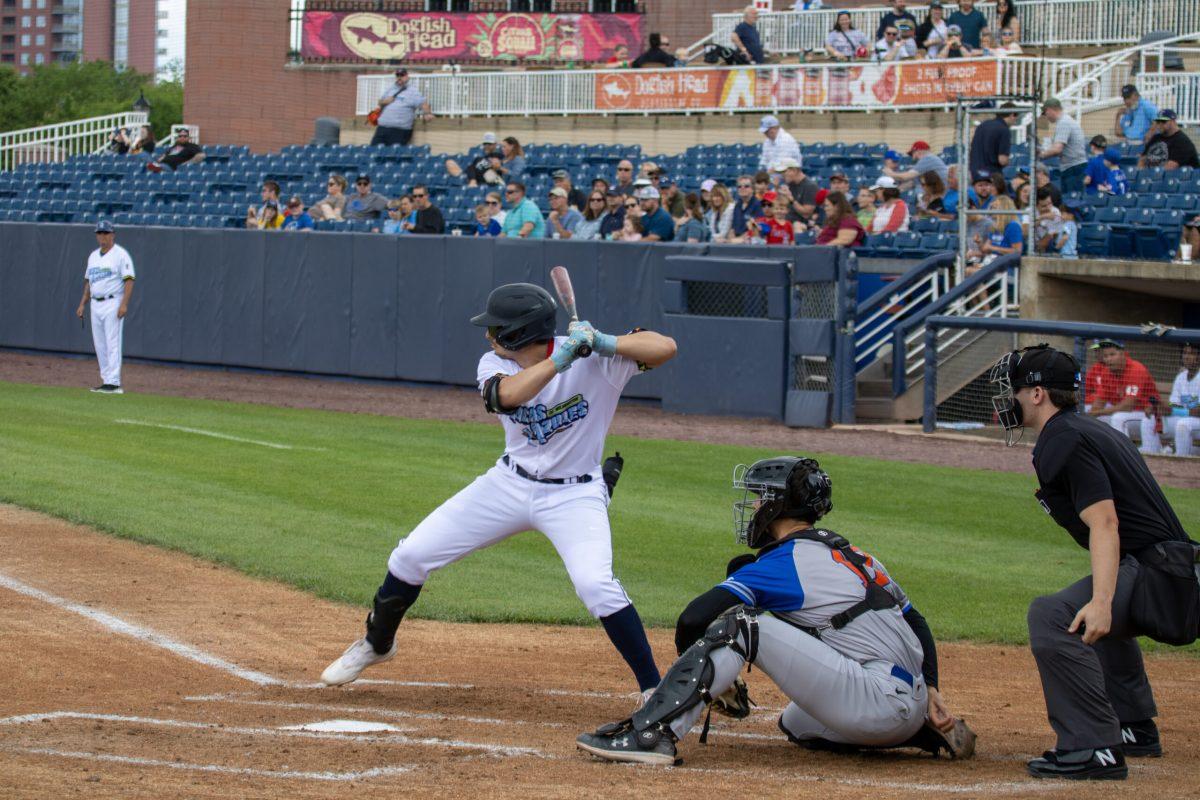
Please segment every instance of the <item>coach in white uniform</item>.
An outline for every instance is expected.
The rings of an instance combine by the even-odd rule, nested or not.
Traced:
[[[1191,456],[1194,451],[1193,439],[1200,434],[1200,347],[1194,344],[1184,344],[1182,351],[1182,368],[1175,378],[1169,398],[1169,407],[1162,418],[1163,434],[1174,439],[1175,456]],[[1162,452],[1161,438],[1156,429],[1157,416],[1147,415],[1141,424],[1143,452],[1154,454]]]
[[[115,231],[113,224],[105,219],[97,223],[95,232],[99,247],[88,257],[83,292],[76,314],[82,320],[89,299],[91,304],[92,332],[102,383],[91,391],[100,393],[121,394],[121,373],[123,325],[133,293],[135,274],[133,262],[128,252],[122,247],[114,243]]]

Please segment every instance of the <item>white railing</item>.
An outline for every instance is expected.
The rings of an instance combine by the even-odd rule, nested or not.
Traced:
[[[1012,57],[888,63],[769,65],[754,67],[694,67],[665,70],[567,70],[413,74],[413,84],[429,99],[434,114],[445,116],[562,115],[598,114],[785,111],[888,110],[953,107],[958,96],[1027,95],[1040,88],[1045,95],[1078,78],[1080,61]],[[358,75],[356,114],[366,115],[394,80],[392,75]]]
[[[949,289],[951,267],[943,267],[933,271],[926,277],[890,296],[886,303],[882,303],[864,318],[855,322],[855,354],[858,374],[871,365],[881,354],[881,350],[891,347],[892,336],[891,332],[897,321],[896,308],[919,309],[927,303],[935,301]]]
[[[102,152],[107,146],[116,128],[136,128],[148,122],[148,114],[144,112],[124,112],[116,114],[39,127],[0,133],[0,171],[11,170],[22,164],[44,162],[61,162],[72,156]]]
[[[1009,268],[1001,271],[987,281],[973,294],[950,306],[945,313],[956,316],[995,318],[1019,317],[1019,268]],[[905,370],[908,386],[921,375],[924,367],[924,344],[925,326],[919,325],[904,339]],[[958,343],[964,337],[974,332],[968,329],[945,329],[939,333],[937,348],[940,363],[942,354]]]
[[[1017,0],[1014,5],[1021,24],[1021,45],[1100,45],[1138,42],[1147,32],[1163,30],[1178,31],[1200,29],[1200,3],[1195,0]],[[826,36],[832,29],[839,12],[849,13],[854,27],[864,32],[872,41],[882,15],[891,8],[881,6],[850,9],[823,9],[815,11],[761,13],[756,26],[769,53],[789,55],[824,49]],[[730,34],[743,17],[740,13],[713,14],[713,41],[726,46],[731,45]],[[976,5],[994,28],[996,24],[995,3]],[[918,20],[924,20],[929,7],[922,5],[908,8]],[[956,8],[948,3],[944,8],[947,18]]]

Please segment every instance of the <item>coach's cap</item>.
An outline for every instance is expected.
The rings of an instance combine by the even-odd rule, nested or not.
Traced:
[[[637,200],[645,200],[652,199],[656,200],[660,199],[660,194],[657,188],[650,186],[643,186],[638,189],[636,193]]]
[[[496,144],[498,140],[496,132],[489,132],[484,133],[482,140],[482,144]]]
[[[1121,89],[1121,94],[1123,98],[1128,98],[1138,93],[1136,86],[1132,84],[1125,84]]]
[[[1012,371],[1011,378],[1014,390],[1024,387],[1040,386],[1051,389],[1073,390],[1078,388],[1080,380],[1078,364],[1073,357],[1066,353],[1047,346],[1043,345],[1024,351]]]
[[[1171,109],[1164,109],[1159,111],[1154,120],[1156,122],[1173,121],[1177,120],[1177,114],[1175,110]]]
[[[701,191],[710,191],[714,188],[718,181],[711,179],[705,179],[700,185]]]
[[[1117,340],[1104,338],[1106,339],[1098,339],[1091,345],[1090,349],[1097,350],[1108,348],[1125,349],[1123,342]]]
[[[869,188],[870,190],[883,189],[893,189],[898,188],[896,180],[889,176],[879,176]]]
[[[568,192],[561,187],[554,187],[549,190],[549,196],[555,196],[564,198],[568,198]]]
[[[568,171],[560,168],[553,171],[552,174],[552,179],[568,179],[569,175]]]
[[[111,221],[102,219],[97,222],[95,229],[95,233],[115,233],[115,227]]]
[[[1117,147],[1109,146],[1104,150],[1103,159],[1110,162],[1117,163],[1120,161],[1121,156],[1121,152]]]
[[[780,127],[780,122],[778,118],[773,115],[767,115],[761,118],[759,129],[761,133],[765,133],[772,128]]]

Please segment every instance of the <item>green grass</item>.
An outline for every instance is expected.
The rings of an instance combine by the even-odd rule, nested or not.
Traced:
[[[389,551],[422,517],[495,461],[501,444],[499,426],[405,419],[138,395],[105,398],[82,391],[0,383],[0,500],[90,525],[113,534],[186,552],[337,600],[365,605],[383,575]],[[1022,642],[1026,606],[1033,596],[1060,588],[1088,572],[1087,555],[1043,514],[1033,499],[1034,477],[828,455],[819,457],[835,482],[835,510],[827,525],[870,550],[888,566],[942,638]],[[772,454],[767,450],[610,436],[607,450],[620,449],[628,463],[611,510],[617,573],[650,625],[671,625],[685,603],[723,577],[726,560],[743,550],[731,542],[731,465]],[[536,533],[525,533],[437,572],[413,613],[435,619],[580,623],[589,620],[549,542]],[[189,427],[322,450],[279,450],[163,429],[115,423],[118,418]],[[1200,518],[1200,490],[1166,491],[1184,521]]]

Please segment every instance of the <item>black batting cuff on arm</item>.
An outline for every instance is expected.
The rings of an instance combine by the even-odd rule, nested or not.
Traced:
[[[904,618],[921,644],[924,656],[922,667],[922,672],[926,685],[933,688],[938,688],[938,668],[936,646],[932,633],[925,618],[915,607],[911,607],[908,611],[903,614]]]
[[[694,599],[681,614],[677,621],[675,639],[677,653],[681,654],[689,647],[701,638],[710,624],[725,611],[744,602],[731,592],[721,587],[715,587]]]

